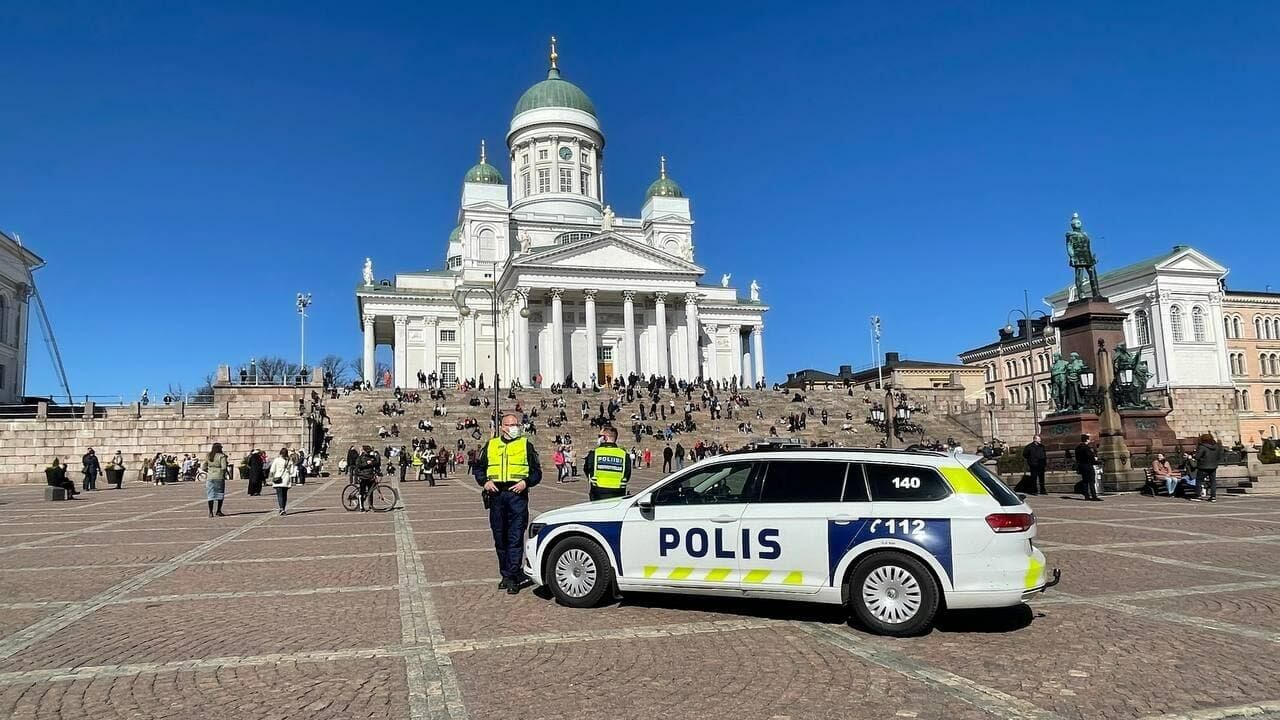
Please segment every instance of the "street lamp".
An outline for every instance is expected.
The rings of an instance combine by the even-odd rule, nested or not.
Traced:
[[[499,292],[497,288],[497,280],[496,263],[493,263],[493,287],[473,286],[465,289],[454,299],[461,317],[469,317],[473,311],[467,303],[467,299],[472,292],[482,292],[490,297],[494,329],[493,354],[494,366],[493,379],[494,399],[493,412],[495,433],[501,419],[499,414],[500,400],[498,340],[499,336],[498,317],[498,304],[504,293]],[[528,318],[530,313],[527,307],[521,307],[520,312],[521,318]],[[506,295],[514,294],[519,291],[513,290],[507,291]]]
[[[305,374],[305,328],[306,310],[312,303],[312,297],[310,293],[298,293],[296,297],[296,306],[300,319],[300,363],[299,370],[300,374]]]
[[[1051,319],[1049,315],[1041,311],[1030,311],[1028,293],[1024,289],[1024,308],[1010,310],[1007,316],[1006,333],[1013,335],[1014,329],[1011,321],[1014,314],[1020,314],[1027,327],[1028,357],[1028,366],[1031,376],[1031,389],[1030,393],[1033,424],[1039,422],[1038,405],[1038,390],[1036,376],[1033,320],[1046,320],[1046,326],[1042,333],[1045,343],[1051,343],[1054,336],[1054,329],[1048,326],[1047,321]]]
[[[1095,383],[1095,373],[1093,370],[1086,367],[1080,374],[1080,382],[1082,389],[1087,391],[1092,389]]]

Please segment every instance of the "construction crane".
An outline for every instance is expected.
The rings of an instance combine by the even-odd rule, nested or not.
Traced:
[[[51,323],[35,282],[34,271],[44,266],[44,262],[27,270],[29,280],[28,287],[29,298],[34,299],[42,334],[54,368],[69,405],[75,404]],[[12,237],[20,245],[22,244],[20,236],[15,232]]]

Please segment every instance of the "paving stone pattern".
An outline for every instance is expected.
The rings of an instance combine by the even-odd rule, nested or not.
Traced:
[[[513,598],[498,590],[495,558],[473,482],[456,476],[436,486],[402,484],[404,509],[385,514],[345,512],[337,505],[342,479],[319,479],[291,492],[295,513],[279,518],[269,497],[250,498],[235,484],[223,518],[207,518],[199,488],[189,484],[98,491],[69,503],[44,503],[39,486],[0,489],[0,717],[22,719],[510,718],[934,718],[943,719],[1280,718],[1280,518],[1280,497],[1226,497],[1214,505],[1119,495],[1097,505],[1060,497],[1032,499],[1042,521],[1040,544],[1065,575],[1061,588],[1014,610],[946,613],[931,634],[902,641],[872,636],[851,625],[838,608],[788,603],[636,595],[591,611],[566,608],[528,589]],[[537,512],[584,500],[586,483],[556,485],[551,478],[531,495]],[[643,470],[634,481],[640,487],[658,479],[655,470]]]

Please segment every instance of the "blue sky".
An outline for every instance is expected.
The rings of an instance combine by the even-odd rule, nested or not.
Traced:
[[[885,348],[919,358],[952,359],[958,350],[988,341],[1029,288],[1034,301],[1069,281],[1061,239],[1071,212],[1081,212],[1104,271],[1187,242],[1230,267],[1232,288],[1280,287],[1276,250],[1280,149],[1277,132],[1280,5],[1265,2],[1175,3],[648,3],[614,7],[599,3],[484,3],[3,3],[0,122],[0,228],[16,232],[50,264],[37,275],[75,394],[133,393],[177,381],[192,386],[218,363],[299,351],[294,293],[314,293],[307,354],[358,355],[361,341],[352,292],[364,255],[372,255],[378,275],[442,265],[464,174],[481,138],[501,148],[513,104],[525,88],[545,76],[547,36],[559,36],[563,74],[594,98],[606,133],[607,199],[621,215],[636,215],[661,153],[692,200],[698,258],[713,283],[726,271],[743,287],[756,277],[773,309],[766,319],[768,376],[779,380],[787,369],[871,363],[866,317],[883,316]],[[28,393],[54,392],[54,376],[34,323]]]

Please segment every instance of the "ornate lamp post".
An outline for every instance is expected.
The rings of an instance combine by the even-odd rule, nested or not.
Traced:
[[[1047,314],[1038,310],[1033,312],[1030,310],[1028,293],[1024,289],[1024,309],[1011,309],[1007,316],[1006,333],[1013,334],[1014,330],[1011,320],[1016,313],[1021,316],[1027,327],[1028,355],[1028,365],[1031,375],[1031,404],[1033,424],[1039,422],[1038,403],[1038,393],[1034,355],[1036,349],[1034,341],[1033,319],[1049,321],[1051,317]],[[1054,336],[1054,330],[1047,323],[1042,335],[1046,343],[1051,343]]]
[[[493,405],[494,429],[498,428],[500,403],[499,362],[498,344],[499,340],[498,305],[500,300],[517,292],[513,289],[503,293],[498,291],[497,286],[498,281],[495,262],[493,274],[493,287],[474,286],[465,289],[455,297],[455,303],[461,317],[469,317],[473,311],[467,303],[467,298],[474,292],[479,292],[489,296],[491,303],[491,310],[494,328],[493,355],[494,362],[493,379],[494,401]],[[521,307],[520,312],[521,318],[529,318],[529,312],[528,307]]]

